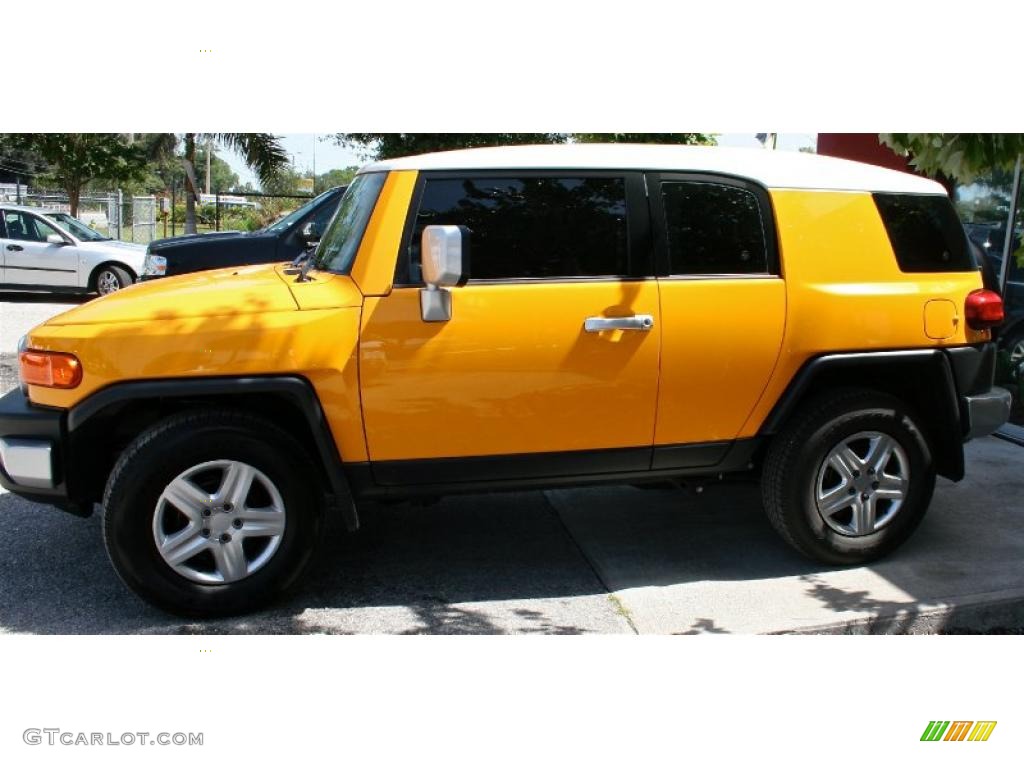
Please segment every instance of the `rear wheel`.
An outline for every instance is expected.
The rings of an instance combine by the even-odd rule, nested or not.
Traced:
[[[830,393],[812,402],[774,440],[765,463],[762,480],[763,502],[771,523],[788,542],[805,555],[828,564],[854,564],[870,561],[891,551],[912,533],[926,513],[934,488],[935,473],[927,443],[907,409],[898,400],[885,394],[861,390],[847,390]]]
[[[104,536],[109,556],[121,579],[142,598],[159,607],[183,615],[210,616],[234,614],[254,609],[297,583],[310,564],[321,535],[323,516],[318,480],[305,450],[293,437],[269,421],[244,413],[210,410],[176,415],[146,431],[125,449],[109,479],[104,499]]]
[[[1024,364],[1024,326],[1016,329],[1007,337],[1002,342],[1002,346],[1008,352],[1010,365],[1014,367]]]

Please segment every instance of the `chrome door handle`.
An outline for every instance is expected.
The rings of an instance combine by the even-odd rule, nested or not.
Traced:
[[[612,330],[639,330],[646,331],[651,329],[654,324],[653,315],[643,314],[626,317],[587,317],[584,324],[584,331],[591,333]]]

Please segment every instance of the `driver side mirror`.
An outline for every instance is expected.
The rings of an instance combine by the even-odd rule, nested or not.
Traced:
[[[423,231],[421,241],[421,266],[423,279],[427,287],[420,290],[421,315],[424,322],[444,322],[450,320],[452,315],[452,299],[449,287],[463,285],[469,277],[469,230],[466,226],[444,225],[429,225]]]
[[[68,244],[66,240],[59,234],[54,233],[50,234],[46,237],[46,243],[48,244],[59,245],[63,246]]]
[[[318,243],[321,237],[321,234],[315,222],[310,221],[303,226],[299,233],[299,240],[307,247],[312,247]]]

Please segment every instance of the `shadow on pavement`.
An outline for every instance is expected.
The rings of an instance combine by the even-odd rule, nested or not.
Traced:
[[[84,294],[40,291],[36,292],[0,290],[0,303],[57,304],[81,304],[96,296],[89,294]]]
[[[47,506],[31,504],[7,493],[0,497],[0,625],[5,631],[36,633],[288,633],[374,631],[374,610],[405,611],[404,629],[382,620],[382,631],[484,634],[507,631],[476,603],[592,596],[607,601],[606,589],[544,493],[456,496],[428,508],[404,504],[373,509],[360,534],[331,533],[310,578],[293,596],[269,610],[233,619],[189,622],[144,605],[117,580],[103,548],[98,514],[84,521]],[[672,515],[637,507],[626,528],[606,528],[607,540],[593,543],[629,572],[632,584],[657,585],[702,578],[733,579],[811,573],[814,566],[789,553],[767,526],[756,503],[729,506],[748,510],[716,513],[716,500],[695,500],[684,492],[599,488],[585,493],[634,492],[641,501],[649,494],[675,494]],[[590,631],[581,622],[561,621],[528,605],[510,606],[518,632],[556,634]],[[348,608],[368,611],[356,630],[336,617]],[[694,623],[693,632],[722,632],[710,617]],[[676,566],[652,568],[652,562]]]
[[[272,609],[235,619],[196,622],[172,617],[141,602],[122,585],[114,573],[102,545],[99,514],[83,521],[51,507],[28,503],[11,494],[0,494],[0,628],[9,632],[46,633],[207,633],[258,632],[282,633],[351,631],[331,620],[331,613],[341,609],[399,606],[409,613],[405,632],[488,634],[503,631],[484,611],[453,604],[557,596],[604,595],[604,591],[541,493],[468,496],[425,508],[403,505],[380,508],[359,535],[332,533],[310,578],[290,599]],[[555,623],[543,613],[514,607],[518,632],[573,633],[587,631],[582,626]]]

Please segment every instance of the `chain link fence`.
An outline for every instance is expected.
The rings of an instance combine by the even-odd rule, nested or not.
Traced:
[[[156,196],[126,196],[119,190],[98,193],[92,192],[80,196],[77,218],[88,226],[106,236],[123,241],[145,244],[162,235],[158,231],[158,205]],[[48,191],[10,185],[11,189],[0,189],[0,201],[71,214],[71,207],[67,194],[60,191]]]

